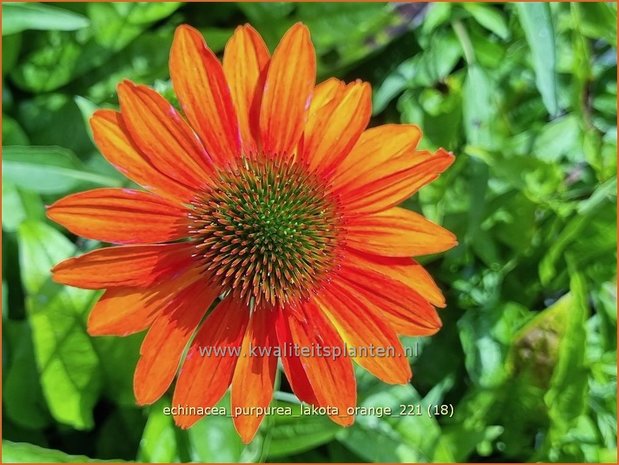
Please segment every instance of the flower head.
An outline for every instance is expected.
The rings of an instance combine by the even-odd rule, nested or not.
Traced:
[[[152,89],[126,81],[118,85],[120,111],[98,110],[91,121],[94,138],[105,159],[143,189],[97,189],[65,197],[48,208],[48,216],[77,235],[115,244],[60,263],[52,270],[55,281],[82,288],[106,290],[89,315],[88,328],[91,335],[127,335],[147,329],[133,383],[138,404],[151,404],[165,393],[178,373],[172,404],[205,408],[216,404],[231,385],[232,408],[267,407],[271,401],[278,358],[293,391],[302,401],[338,410],[331,419],[346,426],[355,420],[349,409],[356,405],[356,385],[351,356],[327,357],[289,349],[293,347],[320,347],[332,354],[348,347],[390,347],[387,358],[352,357],[360,365],[387,383],[406,383],[412,375],[397,335],[431,335],[441,327],[435,308],[445,305],[440,291],[426,271],[410,257],[444,251],[457,244],[453,235],[420,215],[395,206],[433,180],[453,162],[453,156],[442,149],[434,153],[415,150],[421,134],[415,125],[385,125],[366,130],[371,114],[371,86],[359,81],[347,84],[333,78],[315,86],[315,55],[307,27],[297,23],[285,34],[272,56],[257,32],[248,25],[239,27],[227,44],[222,65],[196,30],[186,25],[177,28],[170,56],[170,73],[182,114]],[[236,415],[233,422],[245,442],[251,441],[262,419],[262,415]],[[200,416],[180,413],[174,419],[180,427],[190,427]]]

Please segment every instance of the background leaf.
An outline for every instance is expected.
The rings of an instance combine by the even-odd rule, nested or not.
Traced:
[[[551,116],[555,116],[558,112],[557,87],[555,70],[556,58],[555,39],[549,3],[516,3],[519,15],[531,52],[536,75],[536,82],[544,103]]]
[[[617,98],[616,4],[610,3],[315,3],[274,2],[242,3],[88,3],[3,3],[3,180],[2,184],[3,424],[5,461],[90,461],[354,463],[367,462],[616,462],[617,412],[616,394]],[[300,21],[308,25],[316,51],[318,83],[332,76],[345,81],[366,80],[373,88],[372,126],[403,123],[416,125],[424,132],[417,149],[433,152],[440,147],[455,153],[455,162],[443,175],[401,204],[456,233],[460,245],[444,254],[418,257],[445,294],[447,306],[439,311],[444,326],[435,336],[402,338],[414,375],[410,384],[389,386],[356,367],[358,405],[368,408],[393,408],[392,415],[359,414],[353,426],[342,429],[326,417],[299,413],[299,402],[282,374],[272,405],[290,405],[293,415],[267,415],[253,443],[243,446],[229,417],[207,417],[188,430],[180,430],[163,410],[170,402],[174,386],[153,406],[136,406],[132,383],[144,333],[125,337],[88,337],[84,321],[98,293],[58,285],[50,280],[50,268],[59,261],[105,245],[75,236],[47,219],[44,208],[70,193],[103,186],[136,187],[104,159],[92,140],[88,120],[97,108],[118,109],[117,84],[124,79],[150,86],[179,108],[169,74],[168,57],[176,26],[186,23],[198,29],[219,58],[235,28],[249,22],[264,38],[271,53],[288,27]],[[400,405],[420,406],[424,414],[400,415]],[[450,414],[431,413],[443,405]],[[228,394],[219,404],[229,409]]]
[[[44,4],[36,3],[27,4],[21,3],[10,3],[3,3],[2,28],[2,36],[9,35],[26,30],[53,30],[70,31],[84,28],[90,25],[88,18],[76,13]]]
[[[115,179],[88,172],[71,151],[58,147],[42,147],[10,146],[3,149],[3,174],[20,188],[44,194],[55,194],[69,192],[81,184],[100,186],[119,185]]]

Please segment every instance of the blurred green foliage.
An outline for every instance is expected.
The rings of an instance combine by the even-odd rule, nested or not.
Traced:
[[[616,7],[610,3],[497,4],[269,3],[209,4],[157,3],[3,4],[3,219],[3,452],[5,461],[85,461],[89,458],[152,461],[381,461],[616,461],[616,100]],[[309,25],[319,58],[319,78],[367,79],[374,86],[374,125],[390,122],[413,122],[424,128],[423,148],[445,147],[458,155],[455,165],[440,179],[404,204],[455,231],[461,245],[444,255],[423,260],[447,294],[443,329],[436,337],[405,340],[420,349],[411,362],[416,373],[411,386],[387,386],[359,370],[359,405],[398,408],[399,404],[453,405],[454,416],[358,416],[355,426],[344,430],[322,417],[267,417],[255,443],[242,447],[229,418],[208,417],[188,431],[180,431],[162,411],[170,397],[147,409],[134,405],[131,383],[141,338],[90,338],[85,331],[85,319],[96,294],[51,283],[48,268],[60,260],[99,245],[70,235],[45,219],[43,206],[69,193],[93,187],[128,185],[97,153],[85,122],[96,107],[116,107],[115,86],[123,77],[151,85],[173,99],[166,65],[174,27],[185,22],[198,27],[218,54],[237,24],[253,23],[272,49],[283,32],[297,20]],[[278,391],[275,402],[297,408],[294,395]]]

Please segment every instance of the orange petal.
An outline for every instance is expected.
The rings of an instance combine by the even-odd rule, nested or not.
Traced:
[[[329,319],[348,346],[349,350],[355,351],[355,361],[384,382],[394,384],[403,384],[408,382],[412,375],[410,367],[400,342],[394,330],[362,300],[356,298],[354,294],[341,287],[334,281],[331,285],[315,298],[316,302]]]
[[[333,421],[343,426],[350,426],[354,421],[354,416],[348,413],[348,409],[356,406],[356,382],[352,362],[346,354],[346,348],[341,338],[314,301],[310,300],[301,306],[301,318],[291,313],[288,318],[288,322],[292,339],[298,346],[300,354],[299,358],[316,396],[319,405],[328,406],[337,410],[330,416]]]
[[[319,405],[314,390],[311,385],[298,355],[295,354],[290,348],[294,347],[295,343],[290,332],[288,311],[278,310],[276,314],[276,331],[281,354],[280,358],[284,372],[292,390],[297,397],[303,402],[314,405]]]
[[[96,336],[102,336],[111,335],[124,336],[145,330],[175,296],[201,276],[192,269],[188,272],[172,277],[161,283],[145,289],[120,287],[110,288],[102,295],[89,314],[87,327],[89,335]]]
[[[373,214],[350,218],[346,224],[346,244],[350,247],[368,253],[387,256],[406,257],[430,254],[445,251],[457,245],[457,239],[451,232],[432,222],[415,212],[401,208],[395,207],[388,210]]]
[[[152,325],[143,341],[140,352],[141,356],[137,364],[134,379],[134,391],[137,403],[141,405],[152,404],[162,396],[169,387],[177,371],[181,357],[186,346],[212,302],[217,298],[218,290],[210,289],[199,280],[176,294],[161,311],[159,315]]]
[[[67,196],[48,207],[47,216],[54,221],[62,225],[76,235],[100,241],[115,243],[149,243],[175,240],[187,236],[187,218],[185,209],[156,195],[131,189],[113,189],[101,188]]]
[[[365,130],[348,155],[337,169],[333,183],[334,188],[337,189],[357,179],[356,187],[365,183],[364,178],[371,176],[375,170],[388,161],[405,155],[412,156],[421,136],[421,130],[416,125],[396,124],[388,124]]]
[[[238,123],[231,95],[222,66],[216,56],[208,47],[199,31],[187,25],[181,25],[176,30],[170,54],[169,68],[174,89],[183,110],[189,121],[198,134],[211,157],[220,165],[238,156],[240,148],[240,139]]]
[[[242,354],[237,363],[232,381],[231,398],[231,405],[234,424],[243,442],[247,444],[253,439],[264,416],[242,410],[254,407],[265,408],[269,406],[272,398],[277,365],[277,358],[273,350],[278,345],[273,323],[275,316],[271,309],[259,308],[253,313],[243,341]],[[240,415],[235,415],[236,409],[242,409]]]
[[[143,187],[167,198],[181,202],[187,202],[193,197],[194,192],[182,184],[157,170],[145,156],[140,153],[125,131],[124,126],[119,113],[111,110],[97,110],[90,120],[94,140],[106,160],[127,177]]]
[[[415,156],[403,156],[389,160],[370,172],[350,183],[337,189],[342,203],[347,209],[356,213],[371,213],[385,210],[398,204],[412,195],[421,188],[435,179],[452,164],[454,157],[449,153],[441,149],[433,156],[421,156],[419,151]]]
[[[437,285],[429,273],[417,262],[411,258],[407,257],[387,257],[368,254],[347,248],[346,251],[346,259],[352,262],[358,267],[365,267],[401,282],[412,288],[433,305],[439,307],[446,307],[445,299],[440,288]]]
[[[336,78],[330,78],[317,85],[314,90],[308,115],[308,119],[315,117],[315,114],[325,108],[325,106],[331,102],[335,96],[346,88],[346,84],[342,81]]]
[[[193,407],[212,407],[221,399],[230,385],[240,352],[241,345],[249,317],[249,309],[244,305],[238,303],[229,297],[218,305],[206,319],[199,330],[188,351],[177,382],[173,398],[173,405],[177,405]],[[177,425],[183,428],[188,428],[202,417],[190,414],[174,416]]]
[[[435,309],[422,297],[416,291],[402,283],[379,273],[375,272],[368,268],[358,267],[352,263],[344,263],[338,273],[338,283],[341,288],[355,295],[376,313],[385,317],[398,334],[414,336],[430,335],[435,333],[441,328],[441,322]]]
[[[176,243],[172,244],[148,245],[133,245],[112,247],[95,250],[77,257],[70,258],[56,265],[52,270],[52,278],[59,283],[87,289],[102,289],[110,287],[147,287],[177,275],[196,263],[191,256],[194,247],[187,243]]]
[[[328,104],[330,104],[336,96],[341,94],[346,87],[345,83],[336,78],[330,78],[316,86],[313,91],[310,107],[308,111],[306,124],[305,125],[305,130],[307,130],[307,122],[313,119],[315,120],[318,113],[328,108]],[[293,158],[298,156],[299,160],[304,163],[309,164],[307,157],[308,154],[304,147],[305,143],[305,135],[302,135],[295,150]]]
[[[324,104],[321,99],[312,102],[305,128],[303,147],[304,153],[304,159],[308,160],[311,170],[317,170],[321,173],[331,174],[348,154],[368,124],[371,114],[371,89],[368,83],[357,81],[346,86],[342,84],[335,92],[331,99]],[[331,86],[329,85],[326,90],[329,91]]]
[[[236,110],[243,148],[245,153],[255,152],[257,148],[255,137],[258,132],[258,125],[259,113],[262,91],[266,77],[266,72],[270,59],[269,51],[258,32],[248,24],[238,27],[224,49],[223,69],[230,88],[232,100]]]
[[[298,23],[288,30],[281,40],[273,55],[268,71],[264,88],[260,116],[260,126],[263,149],[266,153],[291,155],[302,134],[305,120],[315,82],[316,69],[315,54],[309,31],[306,26]]]
[[[118,92],[121,109],[121,118],[125,124],[131,138],[139,149],[160,172],[165,173],[187,187],[196,190],[204,188],[207,184],[212,172],[211,160],[196,135],[179,114],[174,107],[155,91],[145,86],[136,85],[128,81],[123,81],[118,87]]]

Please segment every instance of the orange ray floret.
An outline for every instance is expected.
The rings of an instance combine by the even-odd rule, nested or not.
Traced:
[[[80,236],[115,244],[59,263],[52,271],[56,282],[83,288],[105,290],[88,318],[90,335],[127,335],[146,330],[134,379],[135,398],[140,405],[155,403],[174,383],[173,404],[184,408],[175,414],[175,424],[187,429],[202,417],[195,409],[215,406],[230,387],[233,422],[244,443],[253,440],[273,395],[278,359],[292,389],[300,400],[324,408],[336,424],[352,425],[357,396],[353,361],[387,383],[407,383],[413,374],[397,335],[433,335],[442,325],[435,307],[445,307],[444,297],[430,275],[412,256],[444,252],[457,244],[453,234],[418,214],[396,206],[447,170],[455,157],[441,148],[435,153],[416,150],[422,133],[417,126],[390,124],[368,129],[371,112],[371,87],[365,82],[346,83],[334,78],[316,85],[316,59],[308,28],[299,23],[286,32],[272,56],[257,31],[248,25],[238,27],[226,46],[222,64],[195,28],[180,25],[175,34],[170,55],[170,72],[180,111],[149,87],[125,81],[118,86],[120,112],[99,109],[91,119],[94,139],[106,160],[143,189],[98,189],[68,196],[48,207],[48,217]],[[364,355],[371,347],[384,349],[386,356],[379,358]]]

